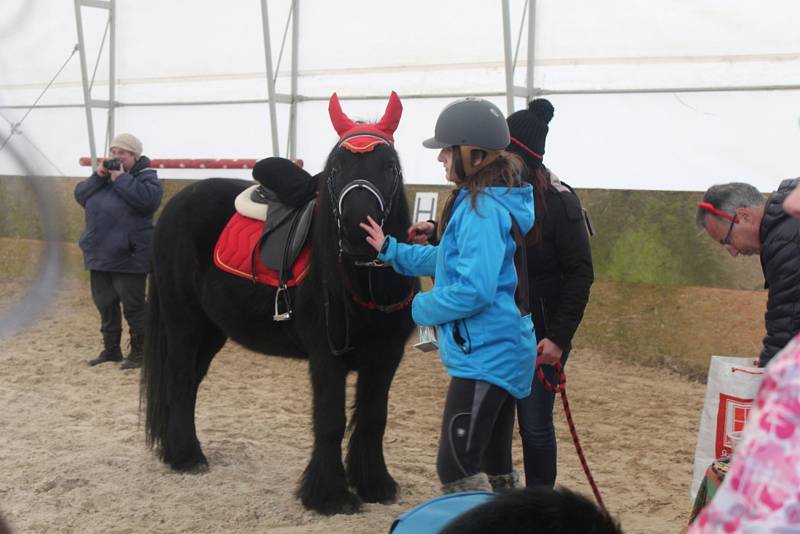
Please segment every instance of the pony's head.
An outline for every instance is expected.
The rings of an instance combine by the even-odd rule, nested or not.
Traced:
[[[385,233],[404,232],[409,222],[402,181],[402,175],[399,160],[393,145],[393,135],[402,114],[402,105],[396,93],[392,92],[383,117],[377,123],[364,123],[352,121],[342,110],[337,95],[333,93],[329,105],[329,112],[333,125],[340,137],[330,154],[326,165],[325,182],[321,187],[320,194],[323,207],[329,207],[337,227],[339,251],[357,261],[374,259],[376,254],[373,248],[366,243],[366,233],[358,226],[369,216],[384,227]]]

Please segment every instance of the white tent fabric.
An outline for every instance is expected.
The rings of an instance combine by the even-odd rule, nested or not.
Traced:
[[[546,93],[557,109],[548,136],[546,162],[575,187],[698,190],[722,181],[743,180],[769,192],[782,179],[800,175],[800,89],[800,61],[800,4],[793,0],[756,3],[739,0],[607,0],[601,3],[575,0],[538,0],[535,4],[535,54],[534,87]],[[458,93],[485,94],[506,110],[501,1],[476,0],[380,2],[361,0],[299,1],[298,93],[316,100],[298,103],[298,153],[312,173],[320,170],[336,136],[328,120],[325,99],[336,90],[350,116],[372,120],[381,116],[386,99],[346,100],[358,96],[385,97],[395,89],[404,100],[405,112],[396,136],[408,183],[444,183],[441,166],[419,142],[431,133],[438,111]],[[257,158],[272,155],[261,12],[259,0],[195,1],[117,0],[116,82],[116,132],[131,131],[144,141],[146,154],[160,158]],[[72,51],[77,39],[73,1],[6,0],[0,18],[0,135],[4,141]],[[8,150],[25,151],[38,173],[84,175],[88,170],[77,165],[78,157],[90,154],[77,53],[39,103],[27,117],[0,156],[0,175],[21,172]],[[527,51],[524,0],[510,0],[512,47],[521,33],[514,84],[525,87]],[[90,76],[106,23],[105,11],[82,8]],[[268,1],[273,62],[277,65],[291,0]],[[291,34],[280,60],[276,90],[290,93]],[[97,67],[93,97],[107,99],[108,45]],[[286,148],[289,105],[277,104],[281,153]],[[94,110],[96,139],[102,153],[106,111]],[[153,105],[181,102],[262,100],[258,103],[214,105]],[[164,177],[204,177],[209,171],[162,171]],[[780,90],[701,91],[706,88],[765,88],[775,86]],[[214,175],[247,176],[246,172],[214,172]],[[526,104],[519,96],[514,102],[517,110]],[[641,92],[603,93],[633,89]]]

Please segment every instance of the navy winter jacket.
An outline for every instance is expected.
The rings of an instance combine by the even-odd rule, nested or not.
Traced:
[[[76,200],[85,210],[85,229],[80,239],[79,244],[84,256],[84,267],[89,270],[130,273],[148,273],[153,232],[153,216],[160,204],[163,192],[155,170],[149,167],[150,160],[142,155],[130,171],[122,174],[113,182],[106,176],[100,176],[96,172],[76,186],[74,194]]]

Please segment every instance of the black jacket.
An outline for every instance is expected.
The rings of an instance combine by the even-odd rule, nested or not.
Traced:
[[[531,304],[537,340],[547,337],[565,351],[570,350],[573,337],[581,320],[589,298],[590,287],[594,279],[590,246],[582,209],[578,197],[552,175],[552,182],[546,194],[546,207],[541,216],[542,220],[535,223],[542,225],[542,238],[536,246],[527,246],[527,256]]]
[[[783,348],[800,329],[800,220],[794,218],[783,211],[782,205],[786,197],[800,182],[800,178],[782,181],[778,190],[767,199],[760,228],[760,238],[761,246],[760,257],[765,280],[765,286],[768,290],[767,309],[765,315],[766,336],[763,341],[764,346],[759,358],[761,366],[766,365],[773,356]]]

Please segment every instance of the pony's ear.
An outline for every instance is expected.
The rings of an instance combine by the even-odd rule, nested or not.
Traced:
[[[385,112],[383,116],[376,125],[378,129],[392,136],[398,126],[402,113],[403,107],[398,95],[395,91],[392,91]]]
[[[337,94],[334,92],[331,97],[329,103],[329,114],[333,125],[340,137],[347,131],[354,126],[354,122],[343,112]]]

